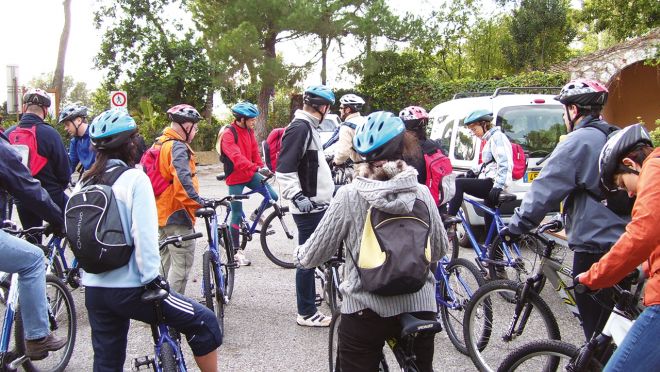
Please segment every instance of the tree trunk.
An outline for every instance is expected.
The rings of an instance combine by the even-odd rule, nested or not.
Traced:
[[[71,0],[63,0],[64,12],[64,24],[60,40],[58,56],[56,68],[53,77],[52,88],[55,88],[57,92],[58,102],[62,99],[62,95],[67,92],[62,92],[64,76],[64,71],[65,59],[69,36],[71,19]],[[56,107],[56,111],[59,112],[59,107]]]
[[[327,61],[328,43],[328,39],[326,36],[322,36],[321,39],[321,58],[322,62],[321,73],[321,83],[326,86],[327,76]]]
[[[274,94],[274,90],[276,77],[270,72],[265,72],[262,78],[262,83],[258,98],[258,103],[257,103],[260,113],[255,124],[255,133],[258,143],[266,139],[268,132],[266,125],[269,112],[270,97]],[[273,64],[276,57],[276,32],[270,32],[264,42],[265,63],[267,66]]]

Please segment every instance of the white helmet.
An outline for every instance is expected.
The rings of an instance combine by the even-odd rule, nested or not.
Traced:
[[[340,104],[343,106],[350,107],[354,112],[360,111],[365,103],[364,99],[354,94],[346,94],[340,98]]]

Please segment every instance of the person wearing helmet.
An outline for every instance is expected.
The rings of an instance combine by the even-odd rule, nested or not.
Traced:
[[[75,103],[65,107],[59,114],[58,124],[63,124],[66,131],[72,137],[69,148],[69,163],[72,174],[80,163],[82,167],[83,171],[89,170],[95,159],[95,153],[92,148],[88,132],[87,115],[88,110],[86,106]]]
[[[23,103],[22,108],[23,114],[18,125],[8,129],[5,134],[13,145],[20,142],[15,142],[18,137],[36,138],[35,142],[29,141],[33,146],[29,146],[30,156],[30,169],[33,177],[40,181],[41,185],[47,191],[54,202],[63,211],[68,198],[64,191],[69,185],[71,173],[68,155],[61,137],[59,133],[44,121],[51,103],[49,95],[41,89],[30,89],[23,97]],[[17,211],[23,228],[27,229],[43,225],[43,219],[38,211],[25,207],[17,202]],[[30,234],[29,238],[32,242],[41,243],[41,234]],[[39,166],[34,165],[39,161]]]
[[[353,150],[353,139],[355,135],[355,130],[357,126],[365,122],[367,119],[360,114],[365,102],[362,98],[354,94],[348,94],[340,97],[340,116],[343,121],[339,129],[337,144],[333,159],[333,163],[340,166],[344,164],[350,159],[353,163],[361,160],[359,155]]]
[[[245,187],[253,190],[261,187],[261,181],[267,176],[272,174],[269,169],[265,167],[259,152],[257,141],[254,132],[254,128],[259,112],[258,107],[249,102],[241,102],[234,105],[231,110],[235,118],[228,129],[223,131],[221,148],[226,177],[226,182],[229,194],[234,195],[242,194]],[[240,224],[243,210],[241,201],[231,201],[231,210],[230,234],[235,247],[240,247]],[[241,266],[249,266],[251,262],[242,251],[238,251],[235,256]],[[270,185],[266,184],[267,191],[275,202],[279,198]]]
[[[479,109],[472,112],[464,119],[463,124],[469,128],[476,137],[484,143],[481,153],[482,164],[470,170],[462,177],[456,179],[456,192],[454,198],[449,202],[448,214],[455,217],[463,202],[463,194],[467,193],[476,197],[484,199],[484,204],[491,207],[497,204],[500,194],[512,181],[513,159],[511,143],[499,126],[492,125],[492,112],[483,109]],[[485,213],[484,218],[486,230],[491,225],[493,216]]]
[[[276,170],[277,178],[281,188],[282,197],[292,202],[291,211],[298,230],[298,243],[303,244],[316,228],[323,215],[335,189],[330,168],[325,159],[318,127],[335,100],[334,93],[325,85],[309,86],[303,93],[303,108],[295,112],[292,122],[287,126],[283,135]],[[314,269],[296,269],[297,323],[302,326],[329,326],[331,318],[318,311],[315,303],[316,299]]]
[[[135,248],[127,264],[116,269],[96,274],[86,272],[81,279],[85,289],[85,304],[91,329],[94,354],[93,361],[95,371],[122,371],[126,356],[127,336],[131,319],[151,324],[157,321],[152,307],[143,303],[140,297],[146,289],[165,289],[170,293],[161,306],[167,325],[185,334],[198,366],[203,371],[217,371],[217,349],[222,342],[222,335],[216,318],[212,311],[197,302],[170,289],[166,280],[159,275],[158,213],[150,180],[142,170],[133,168],[123,172],[111,186],[118,203],[119,214],[126,231],[131,231],[130,240]],[[114,167],[133,167],[137,146],[135,142],[137,127],[132,117],[123,109],[112,109],[102,113],[93,120],[89,129],[91,141],[97,152],[96,162],[85,174],[74,190],[75,193],[88,182],[98,179]]]
[[[406,164],[402,157],[412,143],[404,140],[405,127],[401,119],[392,113],[379,111],[369,114],[367,122],[357,127],[354,139],[354,148],[365,160],[356,166],[357,178],[351,183],[339,189],[315,231],[307,241],[296,249],[297,265],[307,268],[318,266],[330,259],[343,244],[347,257],[344,269],[344,279],[341,285],[343,297],[338,343],[338,363],[345,371],[376,371],[382,355],[382,348],[385,340],[400,335],[401,329],[397,316],[404,313],[411,313],[420,319],[434,320],[437,309],[435,298],[435,280],[431,272],[427,273],[425,282],[419,290],[394,296],[380,296],[366,290],[356,264],[360,251],[365,222],[372,208],[388,213],[399,215],[411,213],[418,199],[424,204],[430,219],[428,241],[431,262],[437,262],[445,253],[449,244],[437,208],[428,188],[418,183],[416,170]],[[421,336],[415,339],[415,363],[420,371],[432,371],[434,336]]]
[[[195,155],[189,144],[194,139],[197,132],[197,123],[201,120],[201,116],[195,108],[186,104],[180,104],[170,108],[167,112],[168,117],[171,122],[169,127],[165,128],[162,135],[156,139],[154,146],[161,146],[159,161],[160,174],[167,180],[171,180],[171,185],[167,187],[163,193],[156,197],[156,201],[158,209],[158,220],[160,239],[164,239],[168,236],[194,233],[195,211],[205,203],[199,194],[198,178],[196,174]],[[194,258],[194,240],[182,242],[180,248],[172,245],[165,248],[162,253],[162,263],[165,276],[171,284],[172,288],[178,293],[184,294],[190,271]]]
[[[623,233],[629,215],[619,215],[614,212],[608,200],[608,206],[601,202],[608,195],[600,188],[599,155],[608,138],[608,134],[618,129],[607,124],[599,116],[607,97],[607,90],[598,82],[589,80],[577,79],[566,84],[556,98],[565,106],[564,120],[568,133],[563,141],[559,142],[546,162],[538,178],[533,181],[530,189],[523,198],[520,207],[516,209],[508,225],[501,233],[506,239],[513,240],[537,227],[547,214],[554,210],[563,202],[563,208],[568,245],[573,252],[573,271],[577,273],[584,272],[604,255]],[[588,341],[594,333],[601,329],[607,319],[613,304],[609,301],[610,309],[604,308],[588,294],[576,294],[576,303],[582,318],[585,337]],[[608,302],[603,299],[599,302]]]
[[[409,106],[400,111],[399,117],[404,123],[406,130],[406,136],[411,138],[418,146],[413,147],[412,153],[404,153],[403,159],[409,165],[415,168],[418,174],[418,182],[422,184],[426,184],[426,165],[424,159],[424,154],[432,153],[436,151],[442,151],[438,142],[427,138],[426,130],[429,116],[427,112],[424,108],[417,106]]]
[[[660,148],[654,149],[649,134],[640,123],[625,128],[610,138],[600,153],[601,184],[608,189],[624,189],[630,195],[636,197],[632,213],[632,218],[625,231],[609,251],[586,272],[577,276],[576,281],[594,290],[611,287],[620,281],[642,264],[644,273],[647,278],[643,294],[645,308],[607,363],[605,370],[625,371],[630,370],[654,370],[660,363],[660,355],[655,347],[660,331],[660,286],[660,236],[657,231],[660,221]]]

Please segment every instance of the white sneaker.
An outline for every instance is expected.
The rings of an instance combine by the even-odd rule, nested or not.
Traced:
[[[315,314],[307,316],[297,315],[297,324],[301,326],[316,327],[328,327],[331,321],[331,317],[325,315],[318,310]]]
[[[251,265],[251,261],[245,257],[245,254],[241,251],[239,251],[235,253],[235,259],[240,266],[249,266]]]

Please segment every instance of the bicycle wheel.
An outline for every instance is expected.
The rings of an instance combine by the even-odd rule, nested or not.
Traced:
[[[511,247],[509,251],[515,261],[515,266],[509,266],[497,265],[493,263],[488,263],[489,277],[492,279],[501,279],[510,280],[518,282],[525,282],[528,277],[533,275],[540,264],[543,247],[539,241],[531,235],[525,233],[517,244],[521,255],[517,256]],[[488,253],[490,259],[499,261],[506,260],[503,250],[502,240],[500,236],[496,236],[492,243]],[[545,283],[545,277],[538,283],[537,291],[539,294]]]
[[[463,313],[468,303],[479,287],[483,286],[486,282],[482,274],[476,266],[466,259],[460,258],[450,261],[446,268],[448,275],[446,283],[438,280],[438,286],[441,292],[442,297],[448,306],[438,303],[439,311],[443,325],[451,342],[456,348],[460,352],[467,355],[468,351],[464,341],[463,332]],[[481,310],[483,313],[480,319],[485,323],[491,322],[492,318],[492,313],[488,302],[485,302]],[[482,334],[477,342],[480,345],[484,343],[487,336],[486,327],[483,327]]]
[[[555,371],[566,371],[577,356],[580,350],[576,346],[569,343],[557,340],[536,340],[522,346],[511,353],[507,356],[499,367],[498,372],[524,371],[527,372],[542,371],[546,372]],[[591,358],[587,366],[581,367],[579,371],[600,371],[603,367],[601,363],[594,358]]]
[[[220,330],[224,338],[224,302],[221,296],[222,296],[219,285],[219,273],[211,258],[211,251],[206,251],[203,255],[203,293],[206,307],[213,311],[217,319]]]
[[[329,345],[328,349],[329,365],[329,371],[332,372],[340,371],[338,364],[338,330],[341,320],[341,314],[337,313],[333,314],[331,322],[329,326]]]
[[[164,342],[161,346],[160,352],[158,356],[160,366],[163,372],[179,372],[178,365],[176,359],[176,355],[173,348],[168,342]]]
[[[458,233],[458,223],[447,228],[447,235],[449,240],[450,248],[450,260],[456,260],[459,256],[460,249]]]
[[[295,268],[294,261],[293,252],[298,243],[297,229],[291,213],[274,210],[264,221],[261,231],[261,245],[265,254],[273,263],[284,268]]]
[[[23,368],[27,371],[52,372],[59,372],[65,370],[73,352],[77,329],[77,319],[73,299],[68,289],[60,279],[49,273],[46,277],[46,292],[49,308],[49,314],[50,328],[52,333],[67,340],[66,345],[60,350],[49,352],[48,357],[39,361],[28,361],[23,364]],[[15,329],[15,335],[17,350],[24,355],[25,352],[25,341],[22,324],[17,322]]]
[[[556,319],[548,306],[537,293],[531,290],[521,304],[519,293],[520,283],[504,280],[500,280],[487,283],[478,289],[470,301],[465,311],[463,323],[464,339],[474,365],[481,371],[491,371],[496,369],[507,354],[527,342],[541,338],[546,339],[560,339],[560,334]],[[483,308],[490,306],[492,317],[491,322],[486,322],[485,329],[481,329]],[[520,303],[522,310],[514,330],[510,331],[516,307]],[[514,299],[510,301],[505,298]]]
[[[333,314],[338,313],[343,299],[341,294],[339,290],[339,284],[341,283],[343,274],[343,266],[338,267],[332,266],[325,270],[326,277],[326,281],[325,281],[327,297],[326,300],[332,313]]]

